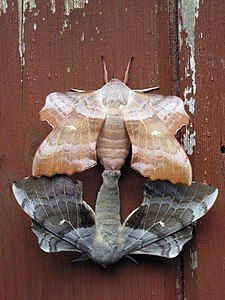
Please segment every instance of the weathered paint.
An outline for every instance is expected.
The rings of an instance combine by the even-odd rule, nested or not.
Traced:
[[[82,41],[80,42],[83,42],[85,38],[84,32],[82,32],[80,40]]]
[[[179,24],[179,38],[180,52],[182,47],[186,47],[188,52],[185,71],[185,78],[189,80],[186,81],[186,86],[184,90],[184,101],[188,108],[190,113],[194,115],[195,109],[195,95],[197,90],[196,79],[196,73],[195,50],[195,31],[196,21],[198,17],[199,13],[199,0],[190,1],[186,0],[181,0],[179,3],[179,13],[180,17]],[[196,144],[195,138],[196,134],[193,130],[193,128],[187,127],[184,136],[183,141],[185,150],[189,155],[193,154],[193,149]]]
[[[75,9],[84,8],[84,5],[88,3],[90,1],[86,0],[64,0],[65,12],[66,15],[69,15],[71,11]],[[0,0],[0,17],[3,12],[5,14],[7,10],[8,6],[7,0]],[[27,6],[28,3],[32,5],[32,3],[35,3],[35,1],[29,0],[18,0],[18,6],[20,7],[25,6],[23,7]],[[56,1],[54,0],[50,0],[51,5],[51,9],[52,13],[55,13],[56,11]]]
[[[56,5],[55,0],[50,0],[51,6],[51,10],[53,14],[56,12]]]
[[[68,24],[71,31],[71,24],[69,24],[69,18],[66,18],[63,23],[62,28],[62,30],[60,32],[61,36],[63,34],[68,26]]]
[[[36,5],[35,0],[18,0],[18,16],[19,20],[18,31],[18,37],[19,51],[21,62],[21,66],[24,66],[25,64],[25,41],[24,37],[25,19],[26,21],[25,13],[28,7],[30,12],[32,11],[32,9],[36,8]]]
[[[193,250],[195,249],[190,249],[190,259],[191,257],[190,263],[191,267],[193,270],[197,269],[198,264],[197,257],[197,251]]]
[[[49,131],[48,126],[40,122],[38,112],[42,107],[46,95],[54,91],[65,91],[73,87],[79,87],[85,89],[95,89],[102,85],[103,80],[102,75],[101,55],[105,54],[110,78],[114,74],[120,78],[124,76],[124,69],[130,56],[134,54],[135,58],[129,84],[133,88],[143,88],[147,86],[156,86],[160,80],[160,87],[166,95],[170,89],[169,40],[167,10],[166,2],[162,2],[158,16],[154,12],[155,1],[140,1],[137,6],[131,1],[91,1],[81,10],[71,11],[68,26],[62,36],[59,32],[65,19],[64,1],[56,1],[56,13],[52,14],[50,1],[37,0],[37,7],[30,13],[27,8],[25,15],[26,64],[23,69],[23,86],[19,81],[22,76],[19,69],[18,50],[17,0],[14,14],[9,0],[6,14],[0,18],[5,29],[0,36],[4,44],[0,42],[1,79],[1,127],[6,129],[1,140],[4,157],[1,163],[1,185],[5,189],[0,189],[2,210],[0,208],[0,216],[4,227],[2,231],[2,247],[10,251],[2,251],[0,268],[6,270],[0,277],[0,281],[4,283],[1,299],[26,299],[32,296],[38,299],[103,299],[176,299],[174,286],[177,274],[174,260],[161,262],[159,258],[139,257],[140,267],[125,259],[119,266],[115,266],[107,273],[89,262],[71,267],[67,265],[74,257],[74,253],[60,253],[48,258],[36,247],[36,241],[29,232],[30,220],[24,216],[19,216],[18,208],[11,192],[11,181],[29,175],[31,171],[32,156],[43,138]],[[130,169],[128,161],[121,179],[121,213],[123,218],[139,205],[142,199],[143,183],[146,179]],[[102,169],[101,165],[75,176],[85,183],[85,197],[93,207],[100,186]],[[83,31],[86,39],[81,43],[80,38]],[[85,281],[89,281],[90,288],[85,290]],[[37,31],[32,30],[34,22],[38,24]],[[155,61],[162,62],[162,69],[158,67]],[[30,271],[30,266],[35,263],[37,268]],[[99,27],[100,35],[96,32],[95,27]],[[67,66],[71,68],[70,74],[67,73]],[[135,273],[135,277],[126,275]],[[97,281],[102,289],[96,286]],[[70,32],[70,22],[73,26]],[[21,108],[22,100],[25,105]],[[129,8],[125,14],[125,7]],[[93,43],[89,40],[94,37]],[[159,59],[158,48],[161,54]],[[86,16],[82,16],[85,10]],[[101,37],[104,42],[100,42]]]
[[[196,132],[191,130],[192,126],[192,122],[191,124],[191,128],[187,127],[186,126],[186,130],[183,136],[182,143],[183,141],[184,148],[189,155],[192,155],[193,154],[193,150],[196,145],[196,141],[195,136],[196,138]]]
[[[8,7],[7,0],[0,0],[0,17],[2,12],[5,14]]]
[[[35,0],[18,0],[18,17],[19,21],[18,30],[18,41],[19,53],[21,61],[21,65],[24,66],[25,64],[25,44],[24,33],[26,17],[25,18],[25,13],[28,8],[30,12],[36,7],[36,5]],[[88,3],[88,0],[64,0],[65,12],[66,15],[68,16],[72,10],[79,8],[83,8],[86,3]],[[8,5],[7,0],[0,0],[0,15],[7,12]],[[50,0],[51,6],[51,10],[53,14],[56,12],[56,1],[54,0]],[[62,28],[61,35],[65,30],[65,29],[68,25],[68,19],[65,19]],[[34,13],[34,17],[38,15],[39,11],[38,11]],[[35,25],[34,23],[34,30],[38,29],[37,28],[37,24]]]
[[[72,10],[79,8],[84,8],[84,6],[87,2],[88,4],[88,0],[64,0],[65,8],[66,15],[69,15]]]

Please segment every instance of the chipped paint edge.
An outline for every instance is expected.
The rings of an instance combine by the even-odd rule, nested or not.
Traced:
[[[65,13],[68,17],[72,11],[76,9],[80,9],[84,8],[85,4],[89,4],[89,0],[64,0],[64,3]],[[0,0],[0,16],[6,13],[8,8],[8,4],[7,0]],[[18,0],[18,10],[21,6],[25,6],[27,3],[31,3],[36,1],[22,0]],[[51,5],[50,7],[53,14],[56,12],[56,0],[49,0]]]
[[[187,84],[184,90],[183,97],[184,95],[184,102],[188,107],[190,113],[194,116],[195,110],[195,95],[197,91],[196,76],[195,48],[195,31],[196,21],[199,16],[199,0],[189,1],[185,0],[181,0],[178,7],[179,11],[179,37],[180,53],[182,48],[186,46],[189,51],[189,55],[187,58],[185,70],[185,79],[190,77],[191,82]],[[186,127],[186,131],[183,138],[183,142],[185,151],[190,155],[192,155],[194,151],[194,147],[196,146],[196,133],[193,129],[192,123]],[[182,35],[185,31],[185,35],[186,33],[184,40]]]
[[[30,13],[35,7],[36,9],[36,5],[35,0],[18,0],[18,17],[19,21],[18,30],[18,35],[19,53],[21,61],[21,66],[24,66],[25,64],[25,39],[24,35],[25,31],[25,22],[26,20],[25,13],[28,8],[29,8]]]
[[[18,42],[19,54],[21,62],[21,64],[22,68],[25,64],[25,24],[26,18],[25,14],[28,8],[30,13],[31,11],[37,7],[36,4],[35,0],[18,0],[18,19],[19,23],[18,28]],[[65,15],[69,16],[72,10],[80,8],[84,8],[85,4],[86,4],[90,1],[87,0],[64,0],[65,14]],[[0,16],[6,13],[8,8],[8,4],[7,0],[0,0]],[[56,1],[54,0],[50,0],[50,8],[53,15],[56,11]],[[69,19],[65,19],[60,32],[62,35],[68,25]],[[38,29],[37,28],[37,24],[35,22],[34,26],[34,30]],[[35,11],[34,16],[38,15]]]
[[[7,10],[8,6],[7,0],[0,0],[0,17],[2,13],[5,14]]]
[[[90,2],[87,0],[64,0],[65,12],[67,16],[70,15],[70,12],[75,9],[80,9],[84,8],[85,4],[87,4]]]

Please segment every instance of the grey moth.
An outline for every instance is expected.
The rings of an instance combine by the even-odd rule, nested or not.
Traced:
[[[51,178],[45,177],[36,178],[31,177],[17,181],[13,184],[13,191],[17,201],[24,211],[31,217],[33,222],[32,230],[37,237],[40,248],[47,252],[74,251],[81,252],[80,260],[91,259],[105,267],[117,261],[125,256],[140,254],[153,255],[170,258],[177,256],[186,242],[192,238],[193,223],[206,214],[215,201],[218,193],[217,189],[206,184],[193,182],[190,186],[180,184],[174,185],[168,181],[146,181],[144,185],[144,194],[142,204],[128,216],[122,224],[120,218],[120,203],[118,182],[120,175],[120,171],[103,171],[103,183],[99,191],[94,211],[82,198],[82,182],[74,182],[67,175],[56,175]]]

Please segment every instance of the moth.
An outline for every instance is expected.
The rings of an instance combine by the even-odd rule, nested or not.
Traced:
[[[17,181],[13,185],[13,191],[17,201],[22,208],[33,220],[32,230],[37,237],[40,248],[47,252],[73,251],[80,252],[80,260],[91,259],[105,267],[117,261],[123,257],[138,254],[155,255],[170,258],[177,256],[186,242],[192,238],[193,223],[207,213],[215,201],[218,193],[217,188],[201,183],[193,183],[189,186],[181,184],[174,185],[168,181],[146,181],[144,185],[144,195],[142,204],[130,214],[122,224],[120,220],[120,205],[118,181],[120,176],[120,171],[105,170],[102,175],[103,183],[98,194],[94,212],[90,206],[82,199],[82,182],[73,182],[67,175],[56,175],[51,178],[45,177],[36,178],[32,177]]]
[[[124,163],[129,151],[130,143],[132,147],[132,154],[131,167],[152,180],[168,180],[175,184],[180,183],[190,185],[192,180],[192,171],[190,162],[184,150],[174,136],[179,128],[188,123],[189,117],[185,111],[183,101],[175,96],[167,96],[149,94],[142,91],[132,90],[126,85],[131,59],[128,64],[123,82],[117,79],[113,79],[109,82],[105,63],[103,59],[105,86],[95,91],[87,92],[79,90],[63,93],[54,92],[47,96],[45,105],[40,112],[41,120],[46,120],[53,128],[52,132],[45,139],[36,152],[33,163],[33,176],[37,177],[43,175],[51,177],[56,174],[65,174],[70,175],[77,172],[81,172],[96,165],[98,158],[106,170],[120,170]]]

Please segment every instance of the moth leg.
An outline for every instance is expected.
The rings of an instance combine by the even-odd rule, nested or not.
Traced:
[[[135,92],[143,93],[147,93],[154,90],[157,90],[161,87],[158,86],[154,86],[156,87],[152,87],[143,89],[138,89],[132,90]]]
[[[137,259],[136,261],[132,256],[128,255],[125,256],[130,259],[132,261],[137,265],[139,266],[140,265],[138,261],[137,263]]]
[[[133,61],[134,57],[132,56],[129,61],[125,72],[123,83],[126,84],[127,84],[130,70],[131,62]]]
[[[103,65],[103,74],[105,83],[108,83],[109,82],[108,78],[108,74],[107,70],[106,63],[103,56],[101,56]]]
[[[89,256],[85,254],[82,254],[79,258],[75,259],[70,262],[72,264],[76,262],[88,260],[89,258]]]

